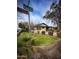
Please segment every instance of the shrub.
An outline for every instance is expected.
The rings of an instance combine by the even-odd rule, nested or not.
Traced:
[[[45,35],[35,34],[31,33],[24,32],[22,33],[21,34],[18,38],[18,40],[22,42],[27,44],[28,42],[28,44],[37,45],[46,45],[54,43],[55,39],[55,37],[47,35]]]
[[[34,45],[48,45],[54,43],[55,39],[51,36],[45,35],[38,35],[40,34],[37,35],[33,37],[33,41]]]
[[[36,46],[42,45],[46,45],[53,44],[54,43],[56,38],[52,36],[46,35],[34,34],[32,33],[22,32],[20,36],[18,36],[17,41],[17,48],[18,50],[17,51],[18,55],[22,55],[23,54],[24,55],[30,53],[32,53],[32,49],[31,46],[32,46],[36,45],[34,46],[38,45]],[[29,46],[29,47],[28,48],[28,46]]]

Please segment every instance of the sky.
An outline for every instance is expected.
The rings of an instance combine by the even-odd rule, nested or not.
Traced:
[[[30,18],[31,22],[33,22],[35,24],[41,23],[45,23],[50,26],[54,24],[50,21],[45,20],[47,19],[43,19],[44,14],[45,16],[46,10],[47,12],[50,8],[50,5],[54,2],[58,2],[58,0],[30,0],[30,5],[33,9],[33,12],[30,12]],[[28,15],[22,14],[24,13],[17,12],[17,18],[18,22],[23,21],[27,21],[28,23]],[[27,6],[27,1],[29,0],[17,0],[17,6],[23,8],[23,4],[26,4]]]

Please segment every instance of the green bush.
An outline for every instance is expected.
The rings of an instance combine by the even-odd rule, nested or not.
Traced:
[[[46,45],[51,44],[55,42],[55,38],[53,36],[45,35],[36,34],[24,32],[22,33],[21,34],[18,38],[18,42],[19,41],[24,44],[24,43],[34,45]]]
[[[31,33],[23,32],[21,34],[17,39],[17,51],[18,55],[26,55],[27,53],[27,56],[29,52],[29,56],[32,52],[32,47],[30,46],[34,46],[38,45],[36,46],[42,45],[46,45],[53,44],[54,43],[56,38],[52,36],[46,35],[35,34]],[[29,46],[29,47],[28,48],[28,46]]]
[[[48,45],[54,43],[55,39],[51,36],[45,35],[35,35],[37,36],[33,37],[34,45]]]

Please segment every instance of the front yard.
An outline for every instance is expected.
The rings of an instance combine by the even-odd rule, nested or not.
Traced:
[[[37,34],[25,32],[22,32],[20,36],[17,37],[17,51],[18,55],[25,55],[29,53],[32,53],[32,46],[44,46],[53,44],[57,39],[57,38],[52,36],[46,35]]]

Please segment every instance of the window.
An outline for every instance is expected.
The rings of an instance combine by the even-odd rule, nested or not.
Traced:
[[[46,27],[41,27],[44,28]]]
[[[49,35],[53,35],[53,32],[49,31],[48,33]]]
[[[42,31],[42,34],[45,34],[45,31]]]

